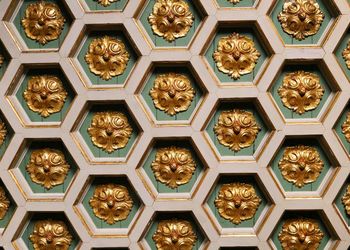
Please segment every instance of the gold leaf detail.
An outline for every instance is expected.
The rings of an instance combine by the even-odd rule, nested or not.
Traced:
[[[285,221],[282,227],[282,230],[279,234],[278,238],[282,246],[282,250],[291,250],[295,249],[302,250],[316,250],[319,246],[322,239],[324,235],[319,226],[316,220],[310,219],[298,218],[300,219],[289,219]]]
[[[347,44],[347,47],[343,50],[342,55],[344,59],[348,69],[350,69],[350,39]]]
[[[240,76],[251,73],[253,71],[260,56],[259,51],[255,47],[253,40],[247,36],[241,35],[237,33],[232,34],[221,38],[218,43],[217,50],[213,53],[213,57],[217,67],[220,71],[230,76],[236,80],[240,78]]]
[[[33,182],[39,184],[47,189],[51,189],[55,186],[63,184],[66,178],[70,168],[69,164],[66,162],[64,154],[59,150],[49,148],[33,150],[30,157],[30,161],[26,167],[27,172],[30,174],[30,177]]]
[[[341,127],[342,127],[342,132],[344,135],[347,141],[350,142],[350,112],[348,112],[346,116],[346,120],[344,122]]]
[[[110,6],[112,3],[120,1],[118,0],[97,0],[99,4],[105,7]]]
[[[65,223],[62,221],[47,219],[49,220],[40,220],[35,223],[33,231],[29,238],[33,245],[34,250],[53,250],[57,249],[64,250],[68,250],[73,238],[68,229]]]
[[[120,185],[111,183],[109,184],[104,184],[96,186],[93,197],[91,197],[89,203],[92,208],[95,215],[99,218],[105,221],[111,225],[119,221],[125,220],[128,216],[133,206],[133,201],[130,196],[127,187]]]
[[[287,73],[284,77],[282,86],[278,89],[278,93],[284,106],[293,111],[299,113],[297,114],[302,114],[308,111],[316,109],[320,103],[324,93],[324,89],[320,83],[320,79],[317,74],[301,71],[297,71],[295,72]]]
[[[225,146],[236,152],[237,152],[244,148],[250,147],[254,142],[258,134],[261,129],[258,125],[252,113],[251,112],[237,109],[227,111],[222,111],[219,117],[218,122],[214,127],[214,131],[220,143]]]
[[[171,42],[178,38],[185,37],[189,31],[193,24],[194,17],[187,2],[183,0],[156,0],[156,1],[153,7],[153,10],[148,19],[154,33],[159,36],[162,37],[169,42]]]
[[[223,184],[219,191],[218,196],[215,200],[215,205],[221,217],[225,219],[230,221],[235,224],[239,224],[243,221],[253,218],[261,202],[261,200],[257,195],[255,190],[253,186],[249,184],[241,183],[236,182],[236,183]]]
[[[33,76],[29,79],[27,87],[24,92],[23,96],[30,110],[41,115],[44,119],[54,113],[60,112],[62,109],[66,100],[68,94],[62,84],[61,80],[57,77],[52,75],[42,75],[38,76]]]
[[[7,129],[5,123],[0,121],[0,146],[2,146],[4,142],[7,135]]]
[[[6,195],[6,193],[4,189],[0,186],[0,220],[2,220],[5,216],[10,206],[10,201]]]
[[[278,166],[284,179],[287,181],[292,183],[299,188],[302,188],[304,185],[312,183],[316,181],[322,171],[324,164],[318,152],[314,147],[306,146],[302,146],[297,146],[287,147],[284,152],[281,160],[279,161]]]
[[[300,41],[304,39],[309,36],[315,35],[319,30],[324,18],[324,14],[321,10],[316,0],[289,0],[284,3],[282,11],[278,14],[278,19],[281,24],[283,31]]]
[[[1,53],[0,56],[0,69],[1,67],[4,62],[4,57]]]
[[[229,2],[234,4],[234,5],[240,2],[240,0],[226,0]]]
[[[186,111],[190,106],[195,94],[195,91],[191,85],[191,83],[187,76],[181,74],[173,73],[169,73],[165,74],[161,74],[156,77],[153,87],[150,91],[150,95],[156,108],[166,112],[167,114],[172,116],[179,112]]]
[[[37,1],[39,2],[29,4],[25,11],[25,15],[21,22],[27,37],[38,42],[43,45],[51,41],[58,39],[62,31],[64,26],[65,20],[58,5],[57,4],[43,1]]]
[[[347,192],[343,195],[342,200],[342,202],[345,208],[347,215],[349,215],[350,217],[350,185],[348,185],[346,191]]]
[[[169,249],[176,250],[192,250],[197,240],[197,237],[194,231],[190,222],[186,220],[174,219],[169,220],[161,220],[158,224],[156,232],[153,234],[152,238],[156,245],[157,250],[171,250]]]
[[[110,153],[118,149],[123,148],[126,146],[131,136],[133,130],[129,123],[128,119],[123,113],[114,111],[107,111],[103,112],[97,112],[93,115],[92,119],[88,132],[94,145]]]
[[[156,153],[155,159],[152,163],[151,167],[157,181],[162,183],[173,189],[181,185],[188,183],[191,179],[194,172],[196,168],[196,164],[192,157],[191,153],[188,149],[176,147],[172,146],[158,149]]]
[[[93,39],[89,46],[88,52],[86,53],[85,58],[91,72],[104,80],[109,80],[113,77],[118,76],[123,74],[126,69],[130,56],[126,49],[125,44],[120,40],[109,36],[105,36],[101,38],[97,38]]]

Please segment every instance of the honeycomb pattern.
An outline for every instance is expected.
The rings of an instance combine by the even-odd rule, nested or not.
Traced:
[[[350,197],[350,144],[342,131],[349,111],[350,87],[350,72],[342,56],[349,40],[350,0],[318,0],[325,17],[318,34],[301,41],[289,37],[280,26],[277,16],[283,5],[284,0],[242,0],[235,4],[225,0],[205,0],[189,1],[196,20],[187,35],[169,43],[153,33],[147,18],[152,11],[153,0],[118,0],[103,8],[94,0],[45,0],[59,5],[66,20],[60,39],[41,45],[27,37],[21,26],[25,8],[36,0],[0,0],[0,50],[3,60],[0,70],[0,122],[5,124],[8,133],[0,148],[0,185],[10,203],[5,217],[0,220],[0,249],[34,249],[29,239],[36,222],[50,218],[64,222],[73,238],[69,249],[156,249],[154,237],[158,225],[164,220],[181,219],[189,221],[196,236],[192,249],[283,249],[278,238],[286,219],[304,217],[317,220],[323,233],[319,249],[348,249],[350,245],[350,216],[343,205],[346,194]],[[242,33],[255,42],[260,54],[256,69],[236,80],[218,70],[212,57],[220,38],[233,32]],[[184,73],[191,79],[196,93],[188,111],[170,116],[155,108],[148,94],[153,80],[159,72],[166,72],[170,68],[178,73]],[[308,70],[319,74],[324,91],[321,103],[314,111],[299,115],[286,108],[280,101],[278,91],[283,77],[292,70]],[[90,41],[101,35],[113,36],[123,41],[130,56],[125,72],[111,81],[103,80],[90,72],[84,57]],[[28,76],[47,73],[58,75],[67,89],[67,100],[61,112],[44,119],[28,108],[22,98]],[[257,137],[250,147],[235,152],[220,144],[213,131],[221,111],[229,109],[243,109],[255,115],[259,129]],[[278,165],[287,146],[303,143],[317,149],[323,162],[323,172],[317,178],[316,183],[297,188],[282,176]],[[177,184],[176,188],[157,182],[150,167],[159,148],[172,146],[181,147],[190,152],[197,167],[185,184]],[[121,112],[128,121],[132,130],[125,146],[110,153],[95,145],[88,135],[93,113],[102,111]],[[248,217],[241,223],[232,223],[220,215],[215,205],[222,187],[231,182],[244,183],[255,190],[257,206],[255,216]],[[107,182],[126,187],[132,203],[127,220],[111,224],[95,216],[90,202],[96,187]],[[38,181],[34,183],[28,169],[32,152],[43,147],[60,150],[65,154],[70,173],[58,186],[45,187]]]

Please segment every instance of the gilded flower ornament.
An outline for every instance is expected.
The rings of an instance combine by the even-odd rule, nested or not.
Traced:
[[[249,184],[236,182],[235,183],[223,184],[220,189],[217,197],[215,200],[215,205],[221,217],[225,219],[230,221],[235,224],[239,224],[243,221],[253,218],[261,202],[261,200],[257,195],[255,190],[253,186]]]
[[[109,183],[96,186],[93,196],[90,198],[89,203],[95,215],[96,216],[111,225],[119,221],[125,220],[128,216],[133,206],[133,201],[126,187],[118,184]]]
[[[218,119],[217,123],[214,127],[214,131],[220,144],[230,148],[233,151],[237,152],[244,148],[250,147],[254,142],[258,134],[261,129],[254,118],[253,113],[245,110],[233,109],[235,110],[222,111]]]
[[[10,201],[6,194],[6,193],[3,187],[0,186],[0,220],[2,220],[5,216],[10,206]]]
[[[350,112],[348,112],[346,116],[346,120],[343,123],[341,127],[342,128],[342,132],[344,135],[348,143],[349,142],[350,144]]]
[[[242,0],[226,0],[229,2],[235,5],[236,4],[240,2]]]
[[[193,100],[195,95],[195,91],[191,84],[190,80],[186,75],[174,73],[168,73],[166,74],[161,74],[156,77],[153,87],[150,91],[150,95],[156,108],[163,111],[167,114],[172,116],[180,112],[188,110]]]
[[[35,223],[33,231],[30,235],[29,238],[33,245],[34,250],[58,250],[56,249],[64,250],[68,250],[72,242],[73,238],[69,231],[67,225],[63,221],[57,220],[48,219],[46,220],[40,220]]]
[[[51,41],[58,39],[61,34],[64,27],[65,19],[58,5],[54,3],[43,1],[37,1],[37,2],[29,4],[26,9],[23,19],[21,21],[22,26],[26,35],[31,39],[36,41],[42,45],[44,45]]]
[[[118,149],[124,148],[127,144],[131,136],[133,130],[128,120],[126,115],[120,112],[114,111],[106,111],[102,112],[97,112],[93,115],[91,123],[88,129],[88,133],[90,136],[93,144],[97,147],[109,153],[111,153]]]
[[[61,81],[58,77],[51,75],[42,75],[38,76],[33,76],[29,79],[27,87],[24,92],[23,95],[29,109],[34,112],[45,118],[49,117],[50,115],[61,111],[65,103],[68,94],[63,85]]]
[[[63,184],[69,172],[70,166],[66,160],[64,155],[62,151],[56,149],[48,148],[40,149],[33,150],[30,156],[30,160],[26,168],[27,172],[29,173],[30,177],[33,182],[42,186],[46,189],[50,189],[56,186]]]
[[[1,53],[0,56],[0,69],[1,67],[4,62],[4,57]]]
[[[301,41],[305,39],[306,37],[314,35],[318,32],[323,21],[325,16],[316,0],[289,0],[284,2],[282,10],[277,17],[279,21],[284,32],[290,35],[294,38]]]
[[[300,71],[294,71],[296,72],[287,73],[283,79],[283,83],[279,89],[278,88],[278,93],[284,106],[293,111],[301,115],[308,111],[316,109],[320,103],[322,98],[324,94],[324,89],[320,83],[320,79],[318,75],[310,72]]]
[[[217,48],[213,54],[213,58],[219,71],[229,75],[235,80],[239,79],[243,75],[251,73],[254,69],[261,54],[256,48],[253,40],[247,36],[241,35],[237,33],[230,34],[232,35],[221,37],[218,43]]]
[[[346,192],[342,197],[341,199],[347,214],[348,215],[350,216],[350,185],[348,185],[346,191]]]
[[[317,250],[324,235],[320,228],[316,220],[312,219],[298,218],[300,219],[289,219],[284,222],[282,229],[278,236],[280,242],[283,250],[288,250],[296,249],[299,250]]]
[[[93,39],[89,45],[88,51],[85,56],[85,60],[87,63],[91,72],[104,80],[109,80],[113,77],[118,76],[123,74],[127,67],[130,56],[126,48],[124,43],[120,40],[113,37],[107,36],[102,37]]]
[[[3,145],[4,142],[6,138],[7,134],[7,130],[6,126],[4,122],[0,121],[0,146]]]
[[[190,222],[186,220],[178,219],[171,219],[169,220],[161,220],[158,224],[156,232],[153,234],[152,238],[156,245],[156,250],[192,250],[197,240],[197,237],[194,231]]]
[[[345,61],[347,68],[350,69],[350,39],[347,44],[347,47],[343,50],[342,54],[343,58]]]
[[[178,38],[185,37],[191,28],[194,21],[194,17],[187,2],[184,0],[156,0],[152,12],[148,18],[148,20],[154,33],[159,36],[164,38],[166,41],[171,42]]]
[[[279,162],[278,166],[284,179],[289,182],[300,188],[307,184],[315,182],[323,170],[324,164],[316,148],[308,146],[299,145],[297,146],[287,147],[284,151],[282,158]]]
[[[105,7],[107,7],[111,5],[111,4],[120,1],[118,0],[94,0],[96,1],[101,5]]]
[[[172,146],[172,147],[159,148],[156,153],[155,159],[152,163],[151,167],[157,181],[162,183],[173,189],[181,185],[187,184],[191,179],[194,173],[196,168],[196,164],[193,158],[191,153],[189,149],[177,147]]]

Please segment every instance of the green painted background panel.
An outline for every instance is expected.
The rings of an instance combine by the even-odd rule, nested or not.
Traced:
[[[28,184],[34,193],[65,193],[69,186],[77,170],[76,164],[74,160],[70,154],[61,142],[55,141],[33,141],[29,145],[24,157],[20,163],[19,168],[22,174],[25,178]],[[39,149],[45,149],[43,148],[57,149],[63,152],[66,160],[70,166],[70,168],[66,178],[63,184],[52,187],[54,188],[48,189],[44,188],[43,186],[33,182],[30,177],[30,175],[27,171],[26,168],[30,161],[31,154],[34,150]]]
[[[242,228],[253,227],[264,209],[268,204],[268,202],[263,194],[254,177],[252,176],[222,176],[219,180],[215,186],[213,191],[211,192],[207,202],[215,217],[223,228]],[[221,217],[215,205],[215,200],[218,196],[220,189],[223,184],[233,183],[236,182],[240,182],[252,185],[254,188],[258,197],[262,200],[253,218],[243,221],[238,225],[231,222]]]
[[[159,193],[175,193],[190,192],[192,189],[195,183],[201,174],[204,169],[204,167],[200,160],[197,156],[191,144],[187,141],[174,141],[169,140],[165,141],[161,141],[155,144],[147,158],[143,166],[144,169],[148,176]],[[161,182],[157,181],[152,170],[151,165],[154,160],[156,155],[157,149],[165,147],[170,147],[175,146],[181,148],[185,148],[191,151],[194,160],[196,164],[196,169],[190,181],[186,184],[180,186],[174,189],[171,188]]]
[[[104,6],[98,3],[98,0],[85,0],[90,10],[102,11],[106,11],[115,10],[122,11],[125,7],[128,2],[128,0],[119,0],[110,4],[109,6]]]
[[[296,39],[284,32],[279,21],[278,20],[278,14],[282,11],[284,2],[286,1],[282,0],[279,0],[271,14],[271,17],[274,24],[277,30],[285,44],[294,45],[313,44],[317,44],[319,41],[324,32],[332,18],[332,16],[330,12],[326,6],[325,1],[329,1],[327,0],[316,0],[319,4],[321,10],[324,14],[325,16],[323,21],[318,31],[315,35],[306,37],[304,40],[300,41]]]
[[[282,247],[278,238],[278,234],[282,231],[282,226],[286,219],[301,218],[308,218],[317,220],[319,227],[324,234],[324,236],[318,248],[319,250],[324,249],[328,242],[331,238],[330,234],[322,220],[317,212],[313,211],[307,211],[297,212],[295,211],[291,212],[289,211],[284,214],[274,230],[273,234],[272,235],[272,240],[277,248],[278,250],[282,250]]]
[[[94,179],[86,194],[83,199],[82,203],[97,228],[127,228],[131,222],[134,218],[142,204],[137,194],[133,188],[125,177],[99,177]],[[106,184],[109,183],[113,183],[125,186],[128,190],[131,198],[133,201],[133,206],[127,218],[126,219],[115,223],[111,225],[107,223],[103,220],[95,216],[91,207],[88,201],[93,197],[94,191],[97,185]]]
[[[66,20],[62,31],[58,39],[54,40],[51,41],[44,45],[42,45],[34,40],[28,38],[21,24],[21,20],[25,17],[25,11],[28,5],[32,3],[36,3],[38,1],[36,0],[24,0],[23,4],[22,5],[19,10],[19,11],[14,20],[14,24],[16,27],[19,33],[30,50],[31,49],[46,49],[59,48],[63,42],[68,32],[71,25],[71,19],[66,10],[64,5],[62,1],[54,0],[46,0],[46,2],[49,2],[56,3],[59,7],[62,13],[62,14]]]
[[[348,69],[344,59],[343,58],[342,54],[344,49],[348,48],[347,47],[347,45],[350,40],[350,33],[348,29],[347,31],[344,35],[344,36],[340,42],[340,43],[338,47],[335,52],[335,54],[337,58],[340,65],[347,76],[350,80],[350,70]]]
[[[124,84],[126,80],[133,68],[137,60],[137,55],[132,46],[124,34],[119,29],[114,31],[93,31],[89,33],[87,38],[84,43],[77,57],[83,69],[87,75],[92,85],[107,84]],[[113,77],[109,80],[105,80],[96,75],[90,71],[89,66],[85,60],[85,56],[89,50],[89,46],[93,39],[97,38],[101,38],[105,36],[109,36],[120,40],[124,43],[126,51],[129,53],[129,60],[127,66],[125,70],[121,75]]]
[[[288,139],[282,146],[273,160],[271,166],[277,178],[281,184],[284,190],[289,192],[290,191],[296,192],[303,191],[315,191],[318,189],[324,178],[330,169],[331,168],[331,164],[323,149],[319,143],[316,139],[306,138],[302,138],[298,139]],[[318,152],[322,161],[324,162],[324,166],[322,171],[316,181],[312,183],[308,184],[300,188],[293,184],[294,183],[289,182],[284,179],[278,166],[279,161],[283,158],[283,154],[286,147],[292,146],[296,146],[298,145],[302,145],[314,147]]]
[[[0,81],[5,72],[11,59],[11,57],[4,46],[0,40],[0,55],[4,56],[3,57],[3,62],[0,67]]]
[[[77,234],[72,226],[69,222],[64,214],[60,213],[44,213],[40,212],[40,213],[33,214],[33,215],[30,219],[29,223],[25,229],[21,237],[25,243],[29,250],[34,250],[32,243],[29,238],[33,231],[35,223],[40,220],[49,219],[55,220],[59,220],[64,222],[68,228],[69,231],[73,238],[71,243],[69,249],[70,250],[76,249],[77,245],[79,244],[80,240]]]
[[[350,112],[350,109],[349,102],[346,107],[343,111],[341,115],[334,128],[344,147],[349,154],[350,152],[350,144],[346,139],[345,135],[342,132],[342,126],[345,121],[346,121],[347,113]]]
[[[151,26],[148,21],[148,18],[152,12],[154,4],[156,3],[156,0],[148,0],[147,4],[143,11],[141,15],[140,20],[146,31],[156,47],[181,47],[188,46],[192,38],[201,22],[202,18],[201,14],[200,13],[193,2],[191,1],[186,0],[192,13],[194,17],[194,21],[192,26],[186,36],[181,38],[178,38],[171,42],[169,42],[162,37],[159,36],[153,33]]]
[[[16,209],[16,204],[15,202],[9,193],[8,189],[6,187],[2,181],[0,179],[0,186],[4,189],[6,197],[9,199],[10,203],[10,205],[4,217],[5,218],[0,219],[0,228],[5,228],[10,221]]]
[[[329,86],[326,80],[316,65],[288,65],[284,67],[284,68],[278,78],[272,86],[271,89],[271,93],[279,108],[283,114],[285,118],[289,119],[312,118],[316,118],[321,111],[324,105],[332,91]],[[289,109],[283,104],[281,98],[278,93],[278,89],[283,85],[283,80],[286,74],[297,71],[302,70],[306,72],[310,72],[318,75],[320,80],[320,84],[324,90],[324,94],[318,106],[313,110],[308,111],[302,114],[300,114]]]
[[[214,143],[219,152],[223,156],[242,156],[253,155],[261,142],[265,136],[265,135],[269,130],[262,118],[262,117],[256,109],[253,103],[224,102],[219,105],[213,117],[210,121],[206,129],[207,132]],[[237,152],[231,150],[227,147],[221,144],[217,138],[214,131],[214,127],[217,123],[220,115],[222,111],[231,110],[234,109],[241,109],[247,111],[252,112],[255,118],[258,125],[261,129],[256,138],[255,142],[249,147],[242,149]]]
[[[201,99],[203,94],[201,89],[196,82],[195,78],[192,75],[189,69],[185,67],[180,67],[174,66],[172,67],[159,67],[155,68],[144,87],[141,94],[144,99],[151,110],[156,119],[160,121],[169,121],[184,120],[188,120],[192,114],[197,105]],[[182,74],[188,77],[191,83],[191,84],[195,91],[195,96],[191,103],[187,111],[180,112],[173,116],[169,115],[163,111],[156,108],[150,95],[150,91],[154,84],[155,79],[159,74],[170,73],[170,72]]]
[[[230,0],[217,0],[217,4],[218,3],[220,7],[235,7],[233,8],[242,7],[252,7],[254,4],[256,0],[242,0],[238,3],[234,4],[230,2],[228,1]]]
[[[348,226],[350,226],[350,215],[347,214],[344,204],[342,202],[342,198],[346,193],[348,184],[349,186],[350,184],[350,178],[348,177],[346,181],[342,187],[336,198],[335,203],[335,204],[340,212],[345,221]]]
[[[205,240],[205,238],[198,225],[198,224],[192,216],[192,215],[186,212],[182,212],[181,214],[175,213],[162,213],[157,215],[152,221],[152,223],[150,227],[145,236],[145,238],[147,242],[152,250],[156,250],[157,249],[155,244],[152,238],[157,229],[158,223],[162,220],[178,219],[182,220],[186,220],[190,222],[192,226],[192,228],[197,237],[196,243],[195,244],[192,249],[193,250],[198,250],[201,248],[202,244]]]
[[[226,27],[224,28],[220,28],[217,32],[214,38],[205,54],[206,59],[218,78],[219,78],[220,82],[224,83],[241,82],[253,82],[261,67],[263,63],[264,63],[268,56],[260,41],[254,32],[252,28],[247,27],[245,28],[232,27],[228,28]],[[218,43],[221,38],[231,35],[233,33],[238,33],[242,35],[246,36],[253,40],[255,47],[260,54],[260,56],[253,71],[251,73],[243,75],[238,79],[236,80],[227,74],[223,73],[218,69],[213,57],[213,53],[217,50]]]
[[[89,148],[95,157],[125,157],[131,148],[138,135],[139,130],[135,123],[134,123],[132,118],[129,114],[129,112],[125,106],[121,104],[116,104],[112,105],[108,104],[109,105],[96,105],[92,106],[80,128],[79,131],[82,136],[87,144]],[[105,111],[118,111],[122,113],[126,116],[133,131],[129,140],[125,147],[114,151],[111,154],[99,148],[93,144],[90,136],[88,133],[88,129],[90,126],[94,113],[98,112],[102,112]]]
[[[59,122],[63,120],[70,107],[71,103],[72,103],[75,96],[74,92],[70,86],[66,77],[60,69],[50,68],[46,68],[44,69],[29,69],[25,76],[16,93],[16,97],[25,111],[29,118],[33,122]],[[28,106],[24,98],[24,91],[27,89],[30,78],[34,76],[40,76],[42,75],[52,75],[58,77],[61,81],[63,86],[67,93],[68,93],[64,104],[61,111],[56,113],[53,113],[47,117],[43,117],[38,113],[32,111]]]

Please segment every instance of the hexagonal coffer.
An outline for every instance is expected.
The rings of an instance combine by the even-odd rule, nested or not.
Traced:
[[[333,128],[333,131],[337,136],[344,150],[349,157],[350,157],[350,107],[349,102],[348,102],[341,113],[338,119]]]
[[[0,178],[0,233],[1,235],[10,221],[17,207],[17,205],[12,197],[9,192],[2,180]]]
[[[339,192],[336,197],[333,204],[337,210],[337,211],[340,215],[345,225],[350,229],[350,177],[348,177],[345,182],[341,187]]]

